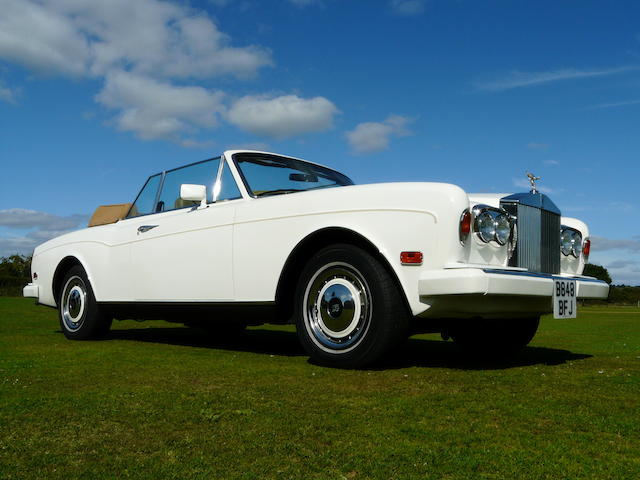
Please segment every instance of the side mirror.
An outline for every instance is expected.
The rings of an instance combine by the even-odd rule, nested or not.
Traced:
[[[180,199],[184,201],[200,202],[200,207],[206,206],[206,185],[186,184],[181,184],[180,189]]]

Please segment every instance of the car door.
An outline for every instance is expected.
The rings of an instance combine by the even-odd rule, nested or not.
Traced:
[[[220,182],[221,162],[219,158],[164,172],[157,196],[154,200],[156,212],[124,220],[121,224],[130,240],[131,273],[134,277],[131,282],[131,295],[135,301],[148,302],[211,302],[230,301],[234,300],[232,261],[232,247],[233,225],[236,205],[241,195],[214,198],[214,186]],[[199,205],[180,199],[180,184],[204,184],[207,189],[207,205]]]

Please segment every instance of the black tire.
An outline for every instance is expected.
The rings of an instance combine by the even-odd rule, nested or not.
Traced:
[[[64,277],[58,300],[58,308],[60,327],[67,339],[84,340],[105,337],[111,327],[112,319],[97,303],[90,283],[82,266],[76,265],[67,272]]]
[[[470,320],[458,322],[451,332],[451,336],[465,353],[491,359],[496,359],[510,357],[518,353],[535,337],[539,324],[539,317],[532,318],[499,320]]]
[[[359,368],[370,364],[404,340],[408,333],[409,316],[399,286],[380,261],[364,250],[348,244],[335,244],[322,249],[312,257],[302,271],[296,292],[296,324],[298,336],[302,345],[313,361],[325,365],[344,368]]]

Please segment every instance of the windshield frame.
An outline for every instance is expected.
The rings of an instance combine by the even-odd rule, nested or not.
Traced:
[[[310,166],[312,169],[327,172],[336,176],[338,180],[341,180],[345,183],[327,186],[317,187],[317,189],[326,188],[331,188],[354,185],[354,182],[346,175],[336,170],[326,166],[292,157],[268,153],[256,152],[238,152],[231,155],[233,164],[241,179],[247,193],[252,198],[259,198],[269,196],[278,196],[278,194],[272,195],[261,195],[255,194],[248,181],[241,166],[238,161],[238,157],[242,158],[243,156],[252,157],[259,157],[281,161],[290,162],[294,164],[298,163]],[[309,188],[289,193],[299,193],[307,191],[313,191],[315,188]]]

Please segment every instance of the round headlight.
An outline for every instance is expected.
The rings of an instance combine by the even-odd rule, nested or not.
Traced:
[[[579,258],[582,251],[582,236],[579,232],[575,231],[577,232],[573,232],[572,239],[572,249],[571,253],[575,258]]]
[[[490,213],[485,211],[477,217],[477,228],[479,236],[482,241],[487,243],[494,239],[496,228],[494,217]]]
[[[571,254],[572,248],[573,232],[569,230],[563,230],[561,234],[561,251],[563,255],[567,256]]]
[[[508,242],[511,232],[511,225],[508,217],[504,214],[498,214],[495,219],[495,238],[498,244],[504,245]]]

